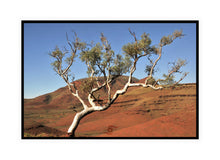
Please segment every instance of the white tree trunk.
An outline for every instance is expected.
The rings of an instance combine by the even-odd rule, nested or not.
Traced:
[[[93,112],[93,108],[86,108],[80,112],[76,113],[76,114],[70,127],[69,128],[67,133],[72,137],[76,136],[75,135],[75,130],[76,130],[81,119],[86,115],[92,112]]]
[[[94,111],[101,111],[106,109],[110,107],[113,102],[117,99],[119,95],[123,95],[127,90],[130,87],[135,87],[139,86],[146,87],[150,87],[155,90],[162,89],[162,87],[156,87],[149,84],[137,83],[133,83],[127,82],[122,90],[117,90],[111,100],[111,102],[106,104],[107,105],[101,106],[97,106],[94,102],[92,97],[90,93],[88,97],[89,104],[90,102],[91,107],[87,107],[81,98],[78,97],[83,105],[84,109],[80,112],[76,113],[76,114],[71,125],[68,130],[68,134],[73,137],[75,136],[75,130],[76,130],[81,119],[86,115]]]

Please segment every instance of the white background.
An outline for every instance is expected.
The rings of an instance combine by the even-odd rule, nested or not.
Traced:
[[[97,160],[124,159],[138,159],[157,159],[179,160],[194,159],[220,159],[219,151],[220,138],[220,126],[219,83],[219,54],[220,38],[219,5],[217,0],[202,1],[194,0],[186,0],[182,1],[170,0],[155,0],[150,2],[145,0],[128,0],[124,1],[114,0],[109,1],[99,0],[84,1],[84,0],[73,1],[41,0],[35,1],[21,0],[17,1],[13,0],[8,0],[0,3],[0,42],[1,50],[0,57],[1,78],[0,123],[0,159],[17,159],[28,160],[51,159],[55,160],[72,159],[93,159]],[[111,20],[133,20],[199,20],[200,35],[199,36],[200,43],[199,44],[199,101],[199,125],[199,140],[21,140],[21,20],[78,20],[95,20]]]

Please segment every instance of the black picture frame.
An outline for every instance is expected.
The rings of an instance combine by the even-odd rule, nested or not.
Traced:
[[[197,20],[22,20],[21,23],[21,61],[22,59],[21,68],[22,73],[21,76],[21,127],[21,139],[48,139],[52,140],[57,139],[68,139],[72,140],[77,139],[75,140],[81,139],[85,140],[94,139],[98,140],[107,139],[111,140],[114,139],[138,139],[142,140],[147,139],[161,139],[159,140],[168,139],[199,139],[199,21]],[[75,138],[69,137],[24,137],[24,24],[26,24],[27,23],[192,23],[196,24],[196,85],[196,136],[194,137],[73,137]]]

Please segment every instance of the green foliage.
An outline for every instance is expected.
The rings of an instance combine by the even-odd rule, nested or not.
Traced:
[[[76,55],[72,55],[68,57],[65,59],[65,62],[69,65],[73,62],[75,57],[76,57]]]
[[[110,74],[110,76],[121,75],[128,72],[131,65],[131,62],[129,57],[128,56],[122,57],[124,56],[117,54],[116,56],[113,50],[111,50],[111,46],[109,45],[107,40],[102,33],[102,35],[101,40],[103,44],[103,46],[102,47],[100,43],[94,44],[90,49],[89,45],[88,48],[80,53],[80,59],[87,64],[88,68],[87,72],[89,76],[92,72],[95,75],[101,73],[105,75]]]
[[[103,50],[103,47],[99,44],[101,43],[97,43],[97,44],[90,49],[91,48],[87,48],[87,49],[82,51],[80,54],[80,59],[88,65],[91,67],[88,67],[87,73],[89,76],[92,72],[93,69],[95,73],[93,74],[98,74],[99,72],[99,70],[97,70],[96,65],[101,63],[103,55],[104,54],[102,50]]]
[[[90,93],[90,92],[94,86],[96,81],[95,81],[94,77],[93,79],[87,79],[83,81],[80,87],[80,91],[81,90],[86,93]]]
[[[149,50],[151,51],[151,54],[159,54],[159,48],[155,46],[151,46]]]
[[[147,34],[144,32],[141,36],[141,40],[139,42],[139,46],[137,47],[142,48],[143,52],[145,48],[146,50],[150,45],[152,41],[151,40],[149,37],[149,34]]]
[[[181,67],[186,65],[187,64],[186,60],[180,59],[180,58],[175,62],[170,64],[173,64],[172,68],[171,66],[171,71],[176,72],[177,72],[181,73],[180,68],[181,70]]]
[[[141,54],[141,51],[138,47],[137,49],[137,45],[134,43],[129,43],[125,45],[122,47],[122,49],[124,52],[126,54],[133,58],[135,58],[135,55]]]
[[[134,59],[134,58],[138,56],[143,55],[144,52],[149,51],[151,42],[151,39],[149,38],[149,34],[144,33],[144,34],[141,35],[141,39],[136,41],[137,42],[131,43],[129,43],[123,46],[122,49],[123,50],[125,55],[129,55],[130,57]]]
[[[56,46],[53,52],[49,54],[51,56],[55,58],[57,58],[62,59],[65,55],[65,53],[60,50],[58,46]]]
[[[176,31],[174,31],[172,35],[164,36],[162,37],[160,41],[160,45],[163,46],[171,44],[175,39],[179,37],[180,38],[183,36],[182,31],[183,30],[178,31],[177,29]]]
[[[62,60],[66,53],[61,51],[58,47],[57,45],[53,52],[49,53],[50,56],[56,59],[52,64],[51,62],[51,64],[54,70],[57,72],[61,69],[61,66]]]
[[[172,36],[170,35],[166,36],[163,36],[160,41],[160,43],[164,46],[172,43],[173,39],[172,41]]]
[[[153,77],[149,77],[151,78],[148,78],[147,83],[148,84],[154,85],[156,81]]]
[[[80,59],[84,62],[88,62],[93,66],[101,61],[101,58],[103,54],[102,49],[103,51],[103,47],[99,44],[101,43],[97,43],[95,46],[90,49],[85,50],[87,51],[82,51],[80,54]]]
[[[150,75],[150,70],[151,72],[152,65],[146,65],[145,69],[145,73],[147,73],[147,75]],[[155,71],[153,68],[152,76],[153,74],[154,76]]]
[[[24,132],[24,137],[33,137],[35,136],[29,133]]]
[[[59,70],[60,65],[59,61],[53,61],[55,62],[51,63],[51,65],[56,72]]]
[[[110,72],[111,70],[111,75],[121,75],[128,72],[131,65],[131,61],[129,57],[127,56],[126,55],[124,59],[121,55],[117,54],[115,59],[114,60],[114,65],[111,67]]]
[[[169,74],[165,75],[167,74],[163,74],[164,79],[159,81],[162,85],[164,85],[168,86],[172,85],[176,83],[174,80],[175,76],[173,75],[177,73],[182,73],[182,71],[180,71],[181,67],[186,65],[186,60],[179,59],[175,62],[169,64],[172,64],[172,66],[170,70],[169,69]],[[188,73],[185,73],[184,76],[185,77]]]
[[[84,82],[81,87],[84,92],[90,92],[94,86],[96,81],[93,77],[99,77],[103,76],[105,80],[117,77],[127,73],[130,69],[132,64],[135,66],[139,58],[146,56],[150,63],[146,65],[145,72],[152,77],[148,79],[148,84],[155,84],[156,82],[152,76],[156,72],[154,68],[157,62],[161,56],[162,47],[171,44],[176,38],[180,38],[183,36],[182,31],[175,31],[170,35],[162,37],[158,46],[151,46],[151,40],[149,34],[143,33],[138,41],[135,34],[136,33],[129,31],[135,40],[133,43],[128,43],[122,47],[123,55],[117,54],[111,49],[111,46],[106,37],[101,32],[101,43],[93,43],[89,44],[80,41],[75,32],[75,38],[73,42],[69,42],[67,35],[67,40],[70,48],[71,54],[68,56],[65,55],[70,51],[65,50],[61,51],[57,46],[55,49],[50,55],[52,57],[56,60],[51,64],[56,72],[67,82],[69,81],[70,71],[70,67],[79,51],[81,61],[86,63],[87,67],[87,72],[91,79]],[[180,59],[176,62],[170,64],[174,64],[167,75],[163,74],[164,79],[157,82],[165,85],[169,85],[175,83],[173,74],[178,72],[181,73],[180,68],[186,64],[186,61]],[[154,61],[150,58],[154,53],[158,58]],[[62,66],[67,67],[62,70]],[[63,62],[67,63],[63,66]],[[63,60],[65,56],[65,61]],[[134,70],[136,69],[134,66]]]
[[[160,80],[159,82],[160,84],[168,86],[174,84],[175,82],[174,78],[176,77],[173,75],[169,75],[171,76],[164,74],[163,73],[164,80]]]

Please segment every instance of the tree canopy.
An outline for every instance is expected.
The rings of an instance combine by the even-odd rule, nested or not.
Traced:
[[[162,56],[162,51],[163,47],[171,44],[176,39],[184,36],[182,30],[178,31],[174,31],[171,35],[163,36],[158,45],[151,45],[152,40],[150,39],[149,34],[143,33],[140,37],[140,39],[137,38],[135,32],[132,32],[129,28],[129,32],[135,40],[122,46],[123,54],[117,54],[113,51],[110,43],[104,35],[104,33],[101,33],[100,38],[101,42],[93,43],[85,43],[79,39],[76,33],[74,33],[73,41],[70,41],[66,33],[66,37],[69,49],[60,50],[57,46],[49,55],[55,59],[52,64],[53,68],[58,75],[62,77],[67,84],[73,96],[77,97],[82,104],[84,108],[81,112],[77,113],[72,124],[67,132],[73,134],[81,118],[87,114],[96,111],[101,111],[107,109],[116,100],[119,95],[123,95],[129,87],[141,86],[144,87],[150,87],[155,90],[164,88],[162,87],[178,84],[188,73],[182,73],[181,68],[186,65],[186,60],[179,59],[175,62],[169,63],[171,66],[167,73],[164,73],[162,79],[155,79],[154,75],[156,71],[155,67]],[[82,62],[86,64],[87,68],[87,73],[90,78],[82,86],[82,90],[88,93],[88,100],[90,107],[86,105],[79,95],[78,92],[79,92],[74,83],[69,80],[75,78],[70,73],[70,69],[77,54]],[[133,73],[135,72],[138,60],[143,57],[147,57],[145,72],[146,73],[145,83],[133,83],[132,80]],[[118,77],[129,72],[128,80],[122,89],[116,91],[115,94],[111,95],[111,88],[110,84]],[[96,98],[94,93],[98,91],[103,87],[107,87],[107,95],[108,99],[106,104],[102,105],[95,103]],[[175,74],[183,74],[179,81],[175,81]],[[155,55],[156,59],[150,57]],[[101,78],[105,78],[102,81]]]

